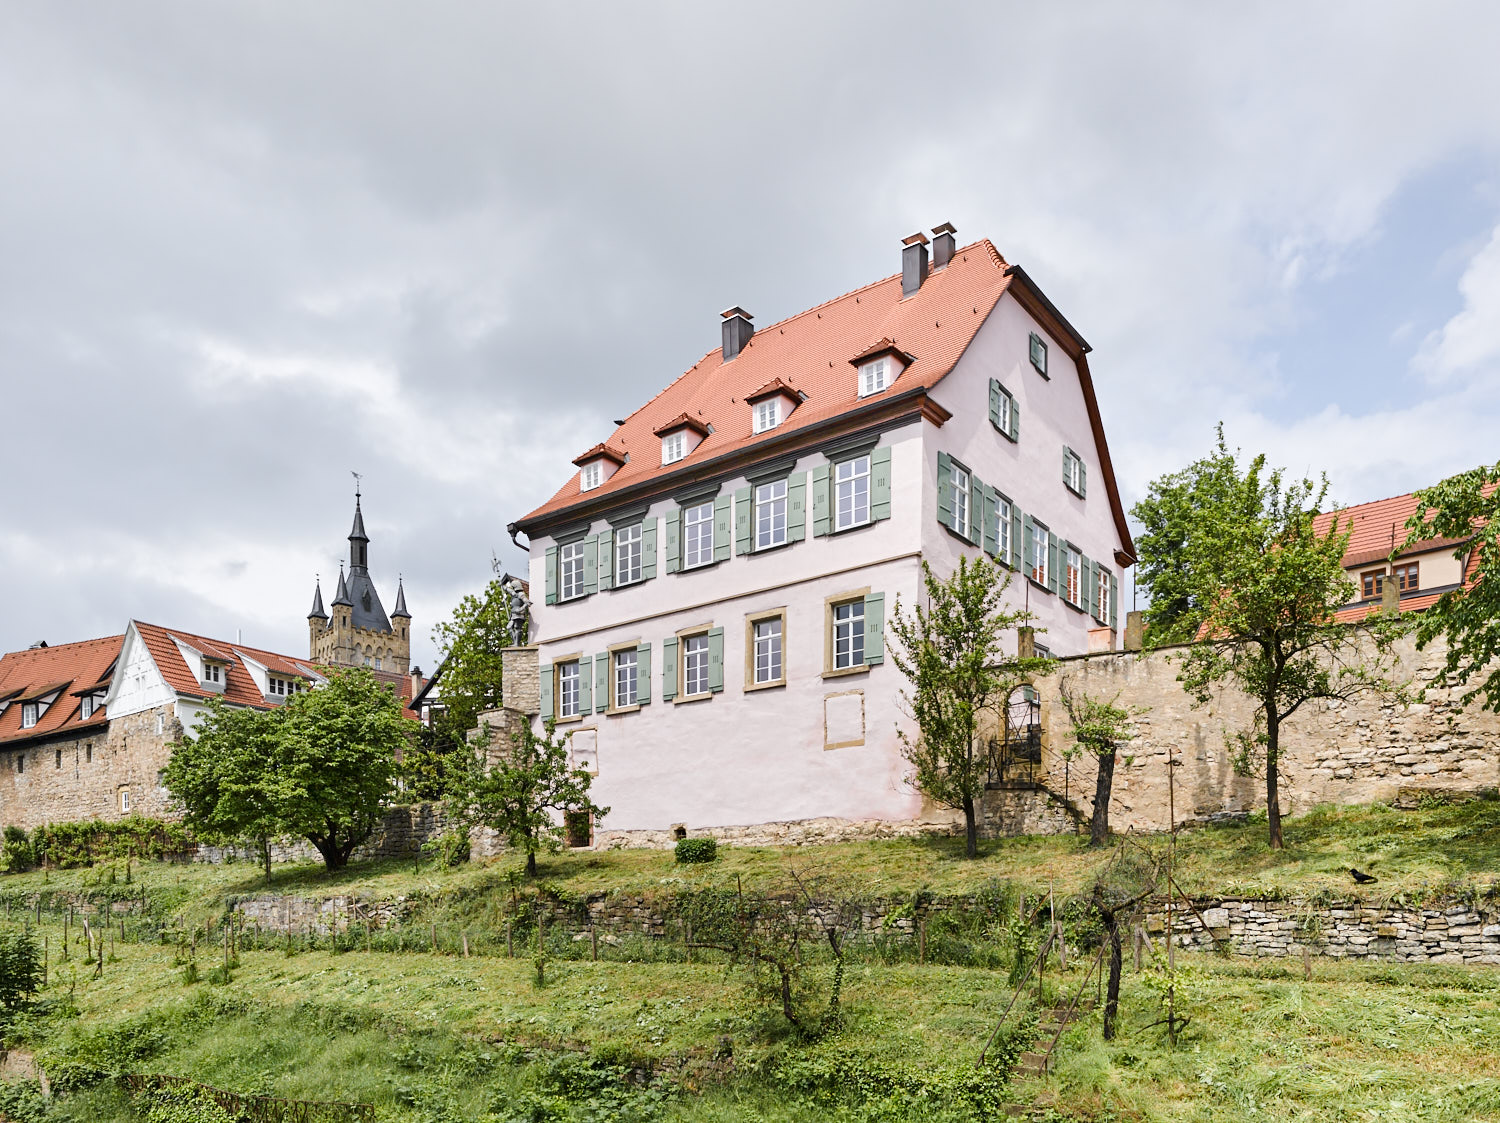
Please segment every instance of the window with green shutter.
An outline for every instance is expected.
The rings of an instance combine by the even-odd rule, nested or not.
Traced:
[[[864,599],[864,623],[865,627],[864,650],[864,662],[868,665],[883,664],[884,658],[883,623],[884,619],[884,593],[870,593]]]
[[[830,480],[831,470],[830,465],[820,465],[812,468],[809,473],[812,511],[813,537],[823,537],[829,535],[832,529]]]
[[[554,545],[546,548],[544,561],[545,571],[545,604],[550,605],[556,604],[558,599],[558,547]]]
[[[657,519],[649,517],[643,525],[642,536],[642,580],[654,579],[656,575],[657,563]]]
[[[1038,333],[1032,332],[1030,336],[1030,362],[1037,371],[1045,377],[1049,377],[1047,366],[1047,344]]]
[[[710,630],[708,634],[708,688],[710,692],[722,692],[724,685],[723,667],[724,655],[724,630],[721,626]]]
[[[1013,442],[1018,441],[1019,431],[1019,415],[1018,404],[1012,394],[996,379],[990,379],[989,410],[991,423],[1004,437]]]
[[[954,527],[953,518],[952,487],[951,481],[952,465],[950,457],[940,450],[937,454],[937,511],[940,524],[950,529]]]
[[[666,525],[665,544],[665,567],[667,574],[679,572],[682,567],[681,527],[682,515],[681,510],[674,507],[665,516]]]
[[[610,674],[611,660],[607,652],[597,654],[594,658],[594,713],[604,713],[609,707],[609,701],[611,694],[609,678]]]
[[[640,643],[637,648],[637,696],[636,701],[638,705],[645,705],[651,703],[651,687],[652,667],[651,644],[647,643]]]
[[[1086,496],[1086,471],[1082,459],[1070,448],[1064,445],[1063,452],[1063,480],[1067,488],[1081,498]]]
[[[539,665],[539,717],[544,721],[554,719],[554,667],[550,664]]]
[[[662,701],[671,701],[675,699],[677,692],[677,661],[678,641],[675,637],[663,641],[662,676]]]
[[[615,560],[614,555],[614,547],[615,535],[607,530],[600,533],[596,538],[597,564],[597,581],[599,591],[606,591],[614,587]],[[629,580],[628,576],[624,579]]]
[[[713,557],[716,562],[728,560],[732,552],[734,529],[732,496],[725,494],[716,497],[714,511],[713,546]]]
[[[746,486],[737,490],[734,495],[735,521],[735,554],[742,555],[750,553],[753,540],[753,509],[751,501],[752,488]]]

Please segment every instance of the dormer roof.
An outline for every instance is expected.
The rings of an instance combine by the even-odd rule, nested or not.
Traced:
[[[781,379],[778,376],[745,396],[745,403],[750,404],[781,394],[800,401],[800,393]]]
[[[602,442],[583,452],[571,462],[580,467],[589,462],[598,459],[608,459],[619,465],[625,465],[627,456],[622,452]]]
[[[900,358],[904,365],[910,365],[915,361],[913,357],[898,348],[894,341],[888,337],[883,337],[861,351],[848,360],[851,365],[859,366],[871,360],[887,355]]]
[[[652,431],[653,435],[660,437],[680,429],[691,429],[705,437],[711,435],[707,423],[685,412],[656,427]]]

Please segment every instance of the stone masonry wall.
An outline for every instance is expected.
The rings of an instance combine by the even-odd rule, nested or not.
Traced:
[[[1068,745],[1068,722],[1058,694],[1062,687],[1147,712],[1133,720],[1133,738],[1119,748],[1110,812],[1111,828],[1156,831],[1168,827],[1168,758],[1176,758],[1175,805],[1177,823],[1233,817],[1264,806],[1264,780],[1235,774],[1225,734],[1250,728],[1253,710],[1249,700],[1228,689],[1212,704],[1196,710],[1177,680],[1183,648],[1143,654],[1111,653],[1060,660],[1056,673],[1037,683],[1042,702],[1043,762],[1047,787],[1062,793],[1065,767],[1060,751]],[[1500,786],[1500,715],[1458,703],[1456,691],[1431,689],[1425,699],[1404,707],[1370,694],[1349,702],[1308,702],[1283,726],[1280,786],[1283,813],[1297,813],[1322,803],[1409,803],[1423,796],[1471,797]],[[1398,645],[1394,679],[1413,682],[1413,695],[1443,662],[1444,650],[1439,643],[1420,653],[1409,638]],[[1091,812],[1094,783],[1093,763],[1085,758],[1072,761],[1067,792],[1085,813]]]

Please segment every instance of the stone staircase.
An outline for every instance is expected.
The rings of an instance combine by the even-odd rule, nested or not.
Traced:
[[[1038,1049],[1021,1053],[1015,1073],[1020,1076],[1043,1076],[1049,1071],[1054,1047],[1067,1025],[1093,1009],[1094,999],[1085,999],[1070,1013],[1068,1006],[1056,1006],[1042,1015],[1038,1025]]]

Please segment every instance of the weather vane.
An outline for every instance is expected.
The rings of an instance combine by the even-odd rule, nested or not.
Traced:
[[[351,470],[351,474],[356,482],[356,498],[359,498],[361,494],[361,488],[362,474],[358,472]]]

